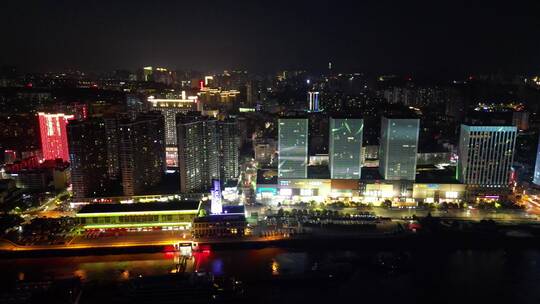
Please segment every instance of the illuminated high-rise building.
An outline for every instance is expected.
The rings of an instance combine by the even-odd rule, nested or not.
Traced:
[[[246,106],[252,106],[255,104],[256,100],[254,88],[254,84],[252,81],[248,81],[246,84]]]
[[[148,98],[148,100],[153,111],[159,111],[163,114],[165,121],[165,132],[166,154],[167,167],[178,167],[178,157],[176,119],[176,115],[180,113],[186,113],[198,110],[197,109],[197,96],[187,96],[183,90],[181,98],[173,99],[159,99],[152,96]]]
[[[160,112],[154,112],[140,113],[135,119],[123,119],[118,123],[119,137],[120,163],[124,195],[128,196],[141,194],[150,188],[160,183],[164,174],[166,169],[165,154],[165,143],[164,120]]]
[[[383,117],[381,123],[381,131],[379,151],[379,171],[385,180],[403,180],[414,181],[416,176],[417,155],[420,123],[419,119],[411,119],[391,118]]]
[[[121,175],[119,155],[119,141],[118,118],[115,116],[104,116],[102,119],[105,126],[106,135],[107,139],[106,144],[107,160],[108,174],[109,178],[113,180],[120,179]]]
[[[308,92],[308,101],[309,111],[312,112],[319,112],[320,108],[319,107],[320,103],[319,102],[319,92],[315,92],[312,91]]]
[[[180,177],[180,189],[182,193],[197,192],[201,192],[209,190],[212,184],[212,179],[220,179],[219,149],[218,126],[216,120],[202,115],[198,112],[177,115],[178,157],[178,162]]]
[[[219,130],[220,154],[221,176],[223,181],[228,182],[226,181],[237,179],[239,176],[239,139],[238,124],[236,120],[237,119],[229,118],[218,122]]]
[[[214,214],[221,214],[223,210],[222,202],[222,198],[221,185],[220,180],[213,179],[212,183],[211,196],[211,213]]]
[[[168,85],[170,85],[173,83],[175,76],[174,78],[173,72],[168,70],[168,69],[160,67],[156,67],[153,71],[152,75],[152,79],[154,82],[161,83]]]
[[[539,141],[537,150],[535,166],[533,179],[533,183],[539,186],[540,186],[540,141]]]
[[[278,176],[281,178],[307,178],[308,152],[308,118],[279,118],[278,135]]]
[[[200,107],[205,110],[218,109],[229,110],[238,104],[241,95],[239,90],[227,90],[216,88],[209,88],[203,86],[198,94],[201,105]]]
[[[331,179],[359,179],[361,172],[361,155],[362,147],[363,125],[363,119],[349,118],[330,118],[329,151],[329,160]]]
[[[521,111],[517,112],[513,112],[512,120],[512,124],[518,128],[520,130],[528,130],[529,128],[529,113],[526,111]]]
[[[68,141],[66,128],[67,122],[75,117],[72,115],[66,115],[62,113],[53,113],[55,114],[39,112],[38,115],[41,138],[41,145],[44,159],[47,160],[51,159],[52,160],[59,158],[68,161],[69,157]]]
[[[107,132],[106,125],[103,119],[97,118],[81,121],[73,121],[68,124],[67,131],[69,142],[69,148],[72,186],[74,199],[78,199],[103,195],[107,195],[111,184],[109,172],[107,146]]]
[[[146,66],[148,67],[143,67],[141,72],[140,80],[143,81],[147,82],[152,80],[153,68],[152,66]]]
[[[510,183],[511,168],[513,160],[517,129],[515,126],[478,126],[461,124],[459,151],[458,173],[459,181],[472,187],[483,188],[490,188],[494,190],[508,187]]]

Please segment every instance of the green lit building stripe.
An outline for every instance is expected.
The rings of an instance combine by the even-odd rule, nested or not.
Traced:
[[[113,212],[93,213],[77,213],[75,217],[112,217],[116,216],[135,215],[158,215],[181,214],[197,214],[199,210],[193,209],[195,210],[169,210],[163,211],[165,210],[159,211],[141,211],[119,212]]]
[[[162,223],[156,222],[158,223],[147,223],[125,224],[92,224],[84,225],[83,228],[86,229],[97,229],[118,228],[138,228],[151,227],[174,226],[191,226],[191,222],[166,222]]]

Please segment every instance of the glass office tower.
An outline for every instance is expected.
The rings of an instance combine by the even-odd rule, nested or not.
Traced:
[[[351,118],[330,118],[329,151],[329,158],[331,179],[359,179],[361,174],[361,156],[363,129],[363,120]]]
[[[479,126],[461,125],[459,149],[458,178],[463,183],[472,186],[486,188],[496,188],[507,187],[510,182],[511,166],[512,166],[517,130],[516,126]]]
[[[304,118],[284,118],[279,119],[278,136],[278,149],[279,153],[278,160],[278,178],[307,178],[308,152],[308,119]]]
[[[540,140],[538,145],[537,152],[535,167],[533,179],[533,183],[539,186],[540,186]]]
[[[389,118],[383,117],[381,124],[381,132],[379,154],[379,171],[383,178],[387,180],[407,180],[414,181],[416,173],[417,154],[419,134],[419,127],[420,123],[419,119],[405,119]]]

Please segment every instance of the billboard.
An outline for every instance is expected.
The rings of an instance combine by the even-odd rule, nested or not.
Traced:
[[[211,200],[211,213],[214,214],[221,214],[222,212],[222,200],[221,185],[220,180],[216,179],[213,179],[212,181]]]

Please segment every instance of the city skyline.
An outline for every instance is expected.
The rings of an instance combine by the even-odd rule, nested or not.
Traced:
[[[0,3],[0,160],[0,303],[283,303],[411,303],[534,303],[539,297],[540,266],[540,95],[540,1],[400,1],[380,0],[212,1],[120,0],[112,1],[20,0]]]

